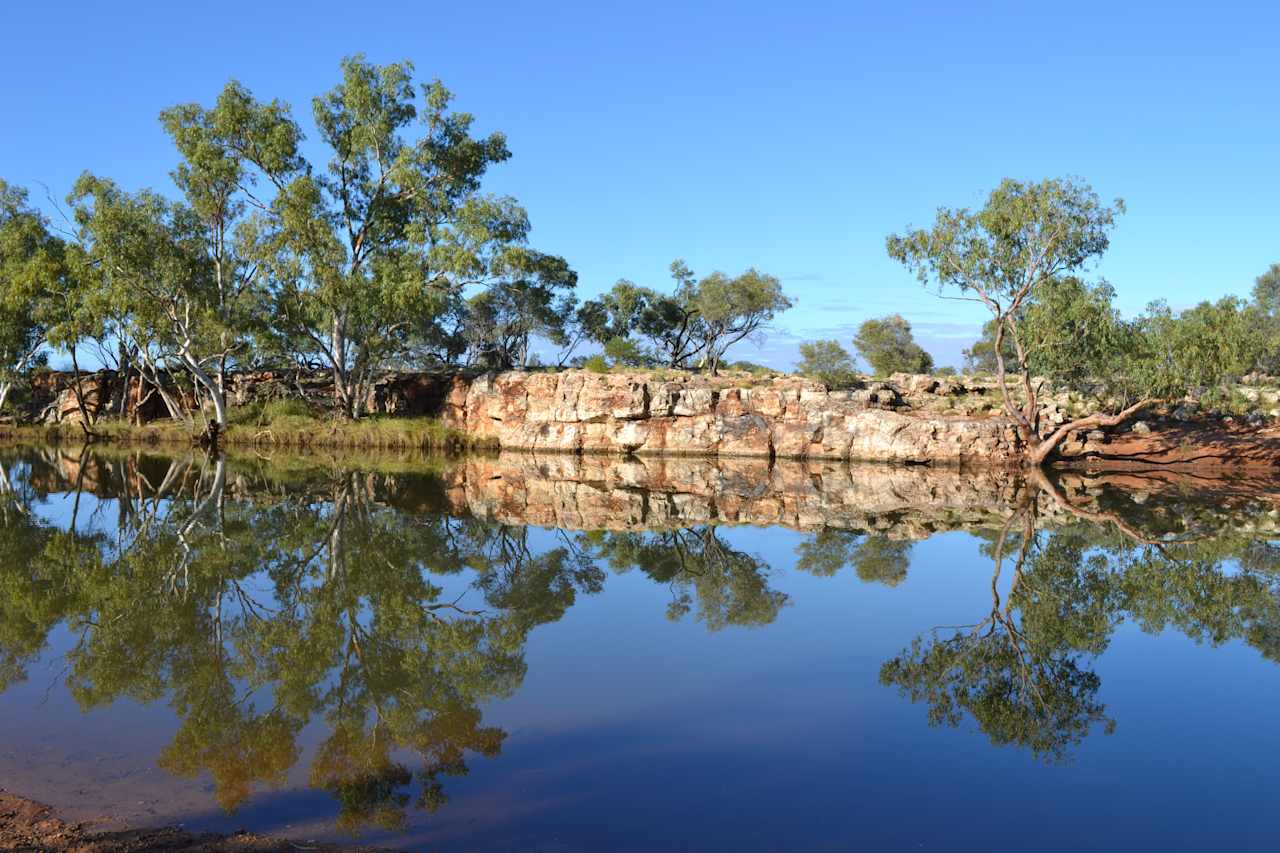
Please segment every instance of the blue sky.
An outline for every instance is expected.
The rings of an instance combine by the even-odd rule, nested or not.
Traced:
[[[788,367],[799,340],[834,336],[846,343],[866,317],[902,312],[940,363],[955,363],[983,319],[975,309],[928,295],[883,253],[886,233],[930,220],[938,205],[976,205],[1002,177],[1083,176],[1106,198],[1123,196],[1129,209],[1100,268],[1130,313],[1159,297],[1178,307],[1229,293],[1247,293],[1254,277],[1280,258],[1280,73],[1275,57],[1280,9],[1276,4],[1012,3],[375,3],[229,1],[209,6],[169,3],[19,3],[6,10],[6,50],[0,54],[0,176],[33,187],[42,180],[61,198],[81,169],[91,169],[133,187],[166,187],[175,156],[155,117],[162,107],[184,101],[210,102],[227,79],[238,78],[261,97],[288,100],[308,123],[310,98],[335,84],[340,57],[361,51],[377,62],[411,59],[421,79],[442,78],[482,128],[506,131],[514,158],[494,171],[486,189],[514,195],[531,212],[536,247],[566,256],[578,271],[584,295],[606,289],[619,277],[665,287],[669,261],[682,256],[697,273],[755,267],[781,277],[798,306],[781,318],[764,351],[742,348],[735,355]]]

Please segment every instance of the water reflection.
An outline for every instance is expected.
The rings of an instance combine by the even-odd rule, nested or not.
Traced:
[[[448,778],[468,773],[468,761],[499,756],[507,733],[483,721],[484,704],[516,693],[526,676],[525,646],[533,629],[560,620],[580,596],[602,592],[608,572],[635,572],[670,589],[667,618],[696,620],[712,631],[769,626],[793,603],[777,582],[782,571],[725,534],[735,525],[782,525],[806,531],[792,566],[807,575],[897,586],[907,579],[916,543],[938,532],[965,530],[992,563],[989,608],[956,614],[956,626],[929,627],[880,670],[880,681],[927,707],[930,723],[952,726],[973,721],[995,745],[1015,745],[1048,762],[1065,761],[1091,732],[1113,730],[1094,665],[1125,621],[1152,633],[1170,629],[1214,645],[1240,638],[1274,661],[1280,651],[1280,549],[1271,543],[1278,512],[1257,484],[1213,484],[1162,475],[1073,476],[1030,483],[1009,472],[963,472],[826,465],[512,457],[447,463],[391,460],[379,464],[78,453],[44,449],[9,455],[0,493],[0,690],[24,678],[58,624],[74,634],[66,659],[66,686],[84,711],[124,699],[168,705],[179,725],[157,763],[176,777],[212,777],[218,804],[233,812],[263,786],[282,785],[301,757],[300,732],[318,722],[326,732],[308,767],[308,784],[333,796],[341,828],[401,828],[412,810],[433,812],[449,801]]]
[[[1280,548],[1254,537],[1257,519],[1251,512],[1219,514],[1197,526],[1191,502],[1181,499],[1149,505],[1146,493],[1127,515],[1117,509],[1083,509],[1067,501],[1059,485],[1044,481],[1037,496],[1052,508],[1096,523],[1041,529],[1038,502],[1024,499],[1006,524],[981,547],[995,565],[990,584],[990,607],[969,624],[935,628],[917,638],[908,649],[882,666],[880,679],[914,701],[928,704],[930,723],[956,726],[970,716],[995,745],[1016,745],[1049,762],[1062,761],[1092,730],[1114,731],[1115,723],[1097,697],[1101,683],[1090,663],[1106,650],[1117,627],[1128,619],[1152,634],[1171,627],[1198,641],[1216,645],[1240,638],[1274,661],[1280,621]],[[1115,505],[1124,496],[1103,492],[1101,503]]]

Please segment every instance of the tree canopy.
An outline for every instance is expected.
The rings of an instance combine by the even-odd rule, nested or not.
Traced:
[[[819,340],[819,341],[800,343],[799,348],[801,360],[797,365],[797,373],[822,381],[832,390],[850,386],[857,378],[853,357],[835,340]]]
[[[882,318],[865,320],[860,326],[853,340],[854,346],[860,356],[871,368],[875,374],[883,376],[897,372],[918,374],[932,372],[934,359],[914,340],[909,322],[900,315],[894,314]]]

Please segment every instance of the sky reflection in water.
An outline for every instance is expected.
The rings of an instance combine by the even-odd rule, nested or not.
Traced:
[[[31,451],[9,451],[0,530],[0,778],[7,789],[58,805],[70,816],[289,833],[299,838],[360,838],[409,849],[990,849],[994,838],[1035,838],[1039,849],[1272,849],[1278,841],[1267,793],[1280,778],[1270,714],[1280,694],[1280,552],[1270,543],[1278,519],[1267,484],[1122,477],[1025,482],[1007,474],[789,464],[545,459],[307,461]]]

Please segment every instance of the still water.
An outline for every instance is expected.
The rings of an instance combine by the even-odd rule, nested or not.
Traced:
[[[1220,482],[1167,475],[1070,476],[1028,484],[1012,474],[789,463],[503,457],[478,459],[159,456],[30,448],[0,453],[0,787],[57,806],[68,818],[277,833],[297,839],[351,840],[410,850],[1272,850],[1280,847],[1274,792],[1280,788],[1280,554],[1280,482]]]

